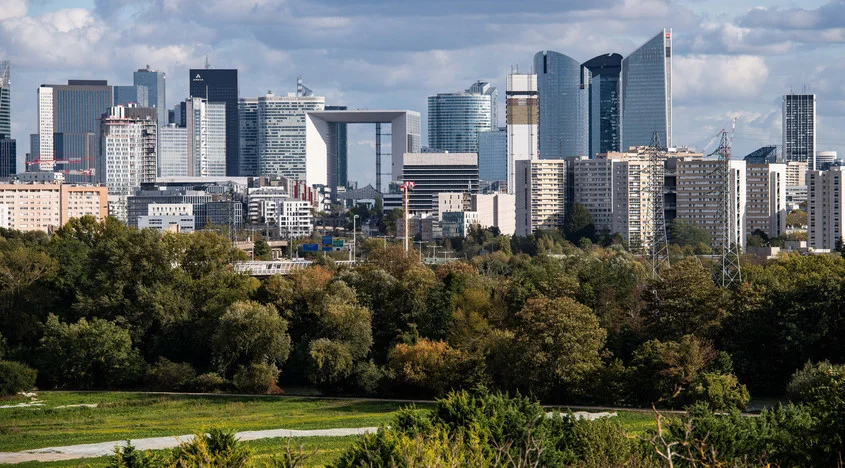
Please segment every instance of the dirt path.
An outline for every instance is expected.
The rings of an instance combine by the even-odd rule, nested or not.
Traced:
[[[112,441],[108,442],[36,449],[17,452],[0,452],[0,464],[10,464],[34,461],[47,462],[72,459],[108,456],[113,454],[115,446],[125,446],[127,441]],[[366,427],[362,428],[346,428],[311,430],[301,430],[279,429],[240,432],[236,434],[239,440],[247,441],[270,438],[345,436],[359,435],[377,431],[377,427]],[[157,450],[174,448],[184,441],[190,441],[194,435],[173,436],[135,439],[130,442],[139,450]]]

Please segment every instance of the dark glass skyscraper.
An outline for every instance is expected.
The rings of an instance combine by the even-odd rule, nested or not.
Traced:
[[[589,139],[589,157],[594,158],[597,153],[604,153],[612,151],[620,151],[620,122],[619,81],[621,69],[622,55],[615,53],[598,56],[584,63],[583,67],[587,70],[587,75],[589,79],[588,114]]]
[[[11,131],[10,86],[11,82],[10,75],[10,62],[6,61],[0,61],[0,178],[7,177],[16,173],[17,169],[16,142],[11,137]]]
[[[151,69],[148,64],[145,69],[138,69],[133,75],[133,82],[136,87],[144,86],[146,89],[145,97],[147,102],[146,106],[157,108],[157,119],[160,127],[164,127],[168,124],[167,117],[168,117],[166,103],[166,73]],[[142,92],[138,91],[139,95]]]
[[[329,124],[332,134],[338,136],[331,140],[330,144],[334,145],[334,150],[329,150],[329,154],[337,154],[336,168],[337,174],[337,186],[348,186],[348,152],[347,129],[347,123],[331,122]],[[347,106],[330,106],[326,105],[324,110],[347,110]]]
[[[238,176],[240,171],[239,151],[240,141],[239,137],[238,86],[238,73],[236,69],[190,69],[189,74],[190,97],[199,97],[204,98],[211,102],[221,102],[226,104],[226,176]]]
[[[582,76],[582,68],[580,63],[572,58],[554,51],[541,51],[534,55],[534,67],[537,77],[537,87],[539,95],[539,159],[560,159],[572,156],[584,155],[588,152],[587,137],[587,107],[586,84]]]
[[[661,144],[667,147],[672,147],[672,52],[671,29],[665,29],[622,60],[621,78],[622,120],[622,149],[626,150],[633,146],[645,146],[651,144],[653,132],[657,131]]]

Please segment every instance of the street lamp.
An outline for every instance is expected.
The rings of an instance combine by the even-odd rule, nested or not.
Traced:
[[[352,255],[352,261],[356,261],[356,249],[357,245],[356,240],[356,232],[357,234],[356,225],[356,221],[359,217],[360,216],[356,213],[353,217],[353,243],[351,251]]]

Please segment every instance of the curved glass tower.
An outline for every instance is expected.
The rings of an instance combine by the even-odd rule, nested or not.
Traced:
[[[496,113],[497,89],[486,82],[480,81],[475,83],[463,93],[441,93],[428,97],[428,139],[430,148],[455,153],[478,153],[478,131],[491,131],[497,129]]]
[[[632,146],[645,146],[651,143],[653,132],[657,131],[662,144],[667,147],[672,147],[672,86],[671,29],[665,29],[622,60],[621,74],[622,122],[622,151]]]
[[[570,156],[586,155],[588,150],[587,139],[587,87],[583,79],[581,64],[577,60],[554,51],[541,51],[534,55],[534,67],[537,77],[537,87],[539,95],[539,159],[559,159]]]
[[[588,71],[589,80],[589,155],[592,159],[598,153],[605,153],[613,151],[620,151],[620,117],[619,86],[622,56],[616,53],[611,53],[598,56],[584,63],[583,67]]]

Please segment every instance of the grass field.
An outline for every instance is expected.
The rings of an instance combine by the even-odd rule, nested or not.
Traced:
[[[48,447],[188,434],[213,427],[232,429],[236,431],[270,429],[318,429],[378,426],[389,421],[395,411],[406,405],[394,402],[376,402],[372,401],[236,396],[157,395],[153,394],[104,392],[40,392],[37,397],[45,406],[0,409],[0,451],[9,452]],[[294,447],[302,444],[307,452],[318,450],[308,461],[310,466],[322,466],[332,461],[358,437],[317,437],[293,439]],[[641,433],[654,426],[654,417],[651,413],[618,411],[619,421],[631,432]],[[34,467],[101,467],[106,465],[107,457],[46,463],[25,463],[14,466],[21,468]],[[286,443],[287,439],[266,439],[247,443],[259,455],[269,457],[279,452]],[[10,400],[0,400],[0,405],[13,404],[30,400],[18,397]],[[426,404],[416,404],[420,411],[431,406]],[[94,407],[68,406],[70,405],[98,405]]]

